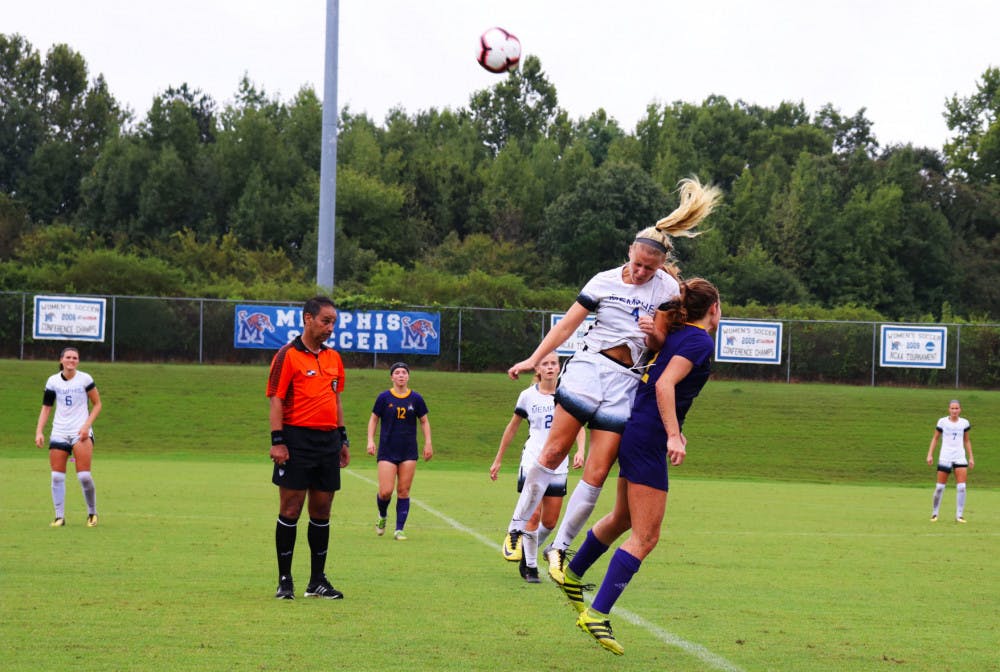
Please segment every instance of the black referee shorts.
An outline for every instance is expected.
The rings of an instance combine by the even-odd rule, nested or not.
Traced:
[[[340,429],[322,430],[285,425],[282,429],[290,459],[283,465],[274,464],[272,482],[277,486],[293,490],[303,490],[314,489],[327,492],[336,492],[341,488],[340,469],[340,459],[342,439]]]

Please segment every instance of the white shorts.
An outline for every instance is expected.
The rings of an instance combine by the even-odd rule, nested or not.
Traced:
[[[592,429],[610,431],[621,434],[631,411],[632,402],[641,374],[597,352],[576,352],[566,364],[561,374],[554,401],[580,422]]]
[[[955,467],[968,467],[967,456],[963,447],[956,449],[952,449],[942,448],[938,457],[938,466]]]

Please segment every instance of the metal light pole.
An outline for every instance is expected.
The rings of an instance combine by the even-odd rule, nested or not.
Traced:
[[[327,0],[324,92],[322,112],[322,137],[317,255],[317,285],[332,290],[334,286],[335,223],[336,203],[337,133],[338,116],[337,93],[339,0]]]

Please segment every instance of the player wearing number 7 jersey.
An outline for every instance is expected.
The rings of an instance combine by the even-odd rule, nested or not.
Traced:
[[[627,264],[595,275],[584,287],[564,317],[551,329],[529,358],[512,366],[507,373],[514,380],[521,373],[533,370],[541,359],[559,347],[580,326],[591,311],[597,318],[583,339],[584,347],[566,363],[556,394],[553,423],[541,455],[526,473],[524,486],[501,549],[505,557],[513,551],[512,542],[522,534],[554,471],[566,456],[581,426],[590,427],[590,449],[582,478],[572,495],[552,549],[547,552],[550,577],[561,584],[566,551],[594,508],[608,472],[617,457],[619,444],[647,353],[660,349],[665,335],[656,331],[653,318],[658,306],[679,295],[678,281],[665,270],[671,262],[671,236],[694,236],[691,230],[710,214],[722,193],[717,187],[703,187],[696,179],[687,179],[680,182],[680,205],[667,217],[639,232],[630,246]]]
[[[970,432],[971,425],[967,419],[960,417],[962,408],[958,400],[950,400],[949,405],[949,415],[939,419],[931,439],[926,459],[928,465],[933,465],[933,454],[939,438],[941,438],[941,447],[937,463],[937,474],[936,485],[933,497],[931,522],[937,522],[941,502],[949,474],[954,471],[956,479],[956,522],[965,523],[964,512],[966,496],[967,471],[975,466],[971,443]]]

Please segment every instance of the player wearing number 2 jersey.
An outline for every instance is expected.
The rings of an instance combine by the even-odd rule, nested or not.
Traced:
[[[646,353],[660,349],[665,335],[656,330],[653,318],[658,306],[678,295],[677,281],[663,270],[671,260],[671,235],[692,236],[691,230],[711,212],[722,192],[714,187],[704,187],[696,179],[681,180],[679,208],[653,226],[639,232],[629,248],[628,263],[595,276],[585,286],[564,317],[548,333],[529,358],[512,366],[507,373],[514,380],[520,373],[533,370],[539,361],[570,337],[592,311],[597,319],[584,338],[584,351],[576,353],[566,365],[556,394],[553,424],[541,455],[527,472],[524,487],[501,550],[506,557],[512,550],[512,543],[525,529],[525,524],[543,496],[545,485],[569,450],[579,429],[586,424],[590,429],[590,451],[582,479],[573,492],[552,550],[548,554],[550,577],[561,583],[565,552],[592,512],[610,467],[616,459],[621,436]]]
[[[537,461],[549,432],[553,420],[555,405],[554,397],[559,371],[559,359],[555,353],[550,353],[540,361],[536,369],[533,385],[520,393],[512,417],[504,431],[497,454],[490,468],[490,478],[496,481],[503,457],[523,420],[528,420],[529,434],[521,454],[517,491],[522,493],[526,471]],[[538,583],[537,550],[545,541],[557,522],[567,488],[567,480],[569,461],[567,456],[556,468],[547,485],[540,505],[536,508],[526,526],[527,535],[523,537],[523,547],[516,539],[512,543],[514,551],[505,555],[505,559],[519,562],[521,576],[529,583]],[[577,437],[577,450],[573,458],[573,468],[580,468],[584,465],[586,431],[581,427]]]

